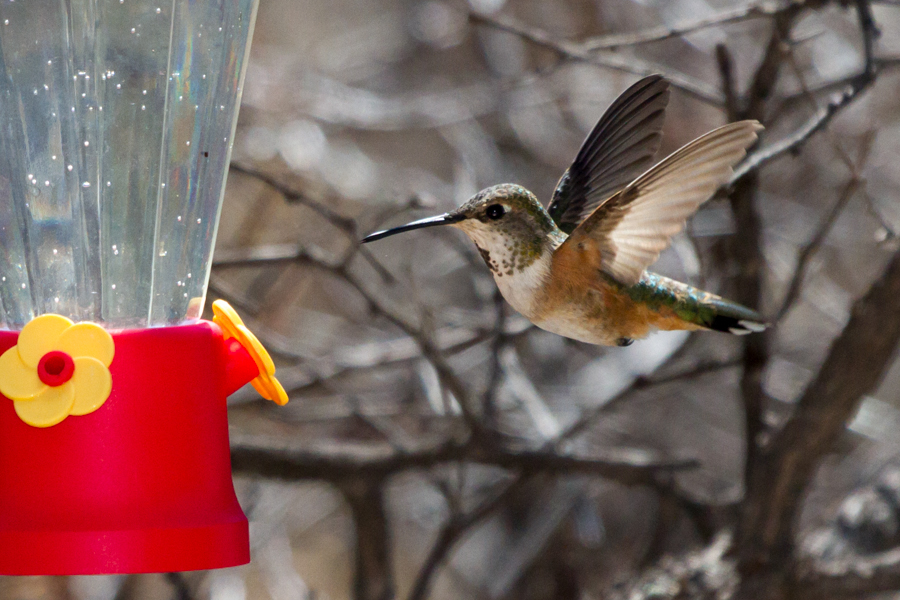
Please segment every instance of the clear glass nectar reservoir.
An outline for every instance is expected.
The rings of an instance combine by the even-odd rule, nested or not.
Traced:
[[[0,327],[18,329],[36,316],[54,312],[76,321],[91,320],[113,329],[177,324],[199,318],[202,311],[256,4],[255,0],[3,0],[0,4]]]

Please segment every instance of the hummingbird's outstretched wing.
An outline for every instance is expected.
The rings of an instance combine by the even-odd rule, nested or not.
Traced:
[[[741,121],[718,128],[692,141],[664,159],[599,206],[570,236],[557,251],[566,256],[575,253],[622,284],[631,285],[638,283],[644,270],[656,260],[660,252],[668,246],[671,237],[682,230],[686,219],[722,185],[732,176],[732,167],[745,156],[747,148],[754,143],[762,126],[756,121]]]
[[[651,75],[640,80],[621,94],[607,110],[584,141],[573,163],[562,176],[553,195],[548,213],[562,230],[569,234],[602,201],[621,189],[652,165],[653,158],[659,148],[665,110],[669,98],[668,82],[659,75]]]

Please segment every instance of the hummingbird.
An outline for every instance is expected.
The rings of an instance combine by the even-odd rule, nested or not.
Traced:
[[[646,270],[684,227],[686,219],[731,178],[733,166],[743,158],[763,126],[751,120],[732,123],[710,131],[653,165],[653,158],[659,148],[669,92],[665,78],[653,74],[632,85],[613,102],[587,136],[570,167],[561,176],[547,210],[529,190],[517,184],[502,184],[484,189],[455,210],[368,235],[363,244],[413,229],[448,225],[462,230],[475,244],[506,301],[539,328],[590,344],[625,346],[658,330],[711,330],[740,335],[764,330],[767,325],[757,312],[709,292]]]

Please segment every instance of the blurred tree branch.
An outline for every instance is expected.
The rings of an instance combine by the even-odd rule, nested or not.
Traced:
[[[701,19],[691,22],[681,23],[675,26],[662,26],[632,33],[608,34],[599,36],[585,40],[581,44],[586,50],[617,49],[622,47],[661,41],[686,35],[706,28],[717,27],[753,19],[758,19],[774,16],[786,9],[770,2],[756,2],[734,9],[725,11],[715,16]],[[793,4],[805,4],[806,2],[794,0]]]
[[[441,529],[418,574],[406,600],[426,600],[435,575],[438,569],[447,558],[454,545],[461,540],[467,532],[494,512],[524,487],[528,480],[515,476],[511,482],[505,484],[502,490],[467,512],[452,512],[448,521]]]
[[[815,563],[811,562],[802,564],[799,569],[798,579],[793,586],[794,597],[804,600],[844,599],[863,598],[884,592],[895,592],[900,586],[900,548],[872,557],[855,556],[851,558],[823,563]]]
[[[566,58],[590,63],[620,71],[645,76],[664,71],[672,86],[705,103],[715,106],[721,106],[722,98],[715,90],[704,83],[681,73],[677,73],[634,57],[624,57],[613,52],[599,51],[592,52],[578,44],[557,40],[540,29],[523,25],[505,17],[490,16],[473,12],[469,14],[469,19],[475,23],[479,23],[514,34],[536,45],[549,49]]]
[[[851,319],[835,342],[817,375],[807,388],[789,421],[760,456],[744,503],[740,534],[733,547],[739,578],[709,579],[709,573],[730,569],[724,556],[699,567],[704,575],[696,580],[710,586],[693,597],[715,596],[723,592],[721,585],[736,585],[735,600],[762,600],[792,598],[858,598],[869,594],[895,589],[900,576],[900,564],[896,550],[873,558],[854,557],[830,562],[798,561],[794,548],[794,530],[805,492],[822,457],[830,451],[864,395],[876,389],[900,341],[900,313],[897,309],[897,300],[900,296],[900,252],[896,252],[882,277],[853,307]],[[634,579],[635,589],[650,589],[646,582],[669,576],[672,569],[696,568],[689,558],[683,558],[685,565],[677,566],[671,561],[651,569],[641,578]],[[663,596],[633,595],[628,598],[677,598],[684,588],[675,587]]]
[[[818,463],[831,448],[858,406],[862,397],[876,388],[900,341],[900,312],[897,308],[897,300],[900,296],[900,253],[894,253],[882,279],[876,282],[865,296],[855,303],[850,321],[832,345],[826,360],[798,403],[796,411],[763,454],[748,491],[740,550],[745,568],[749,572],[764,565],[782,565],[793,551],[793,532],[800,504]]]
[[[490,465],[519,471],[524,474],[544,472],[589,474],[604,477],[630,486],[651,483],[656,473],[688,469],[696,467],[696,461],[689,459],[675,459],[660,457],[651,452],[633,450],[589,455],[506,447],[474,437],[462,442],[447,441],[431,447],[400,453],[391,448],[380,452],[373,448],[356,451],[332,452],[293,447],[275,446],[263,439],[236,434],[232,440],[232,465],[235,472],[291,481],[316,479],[337,482],[347,478],[366,477],[378,479],[408,470],[425,469],[447,463],[468,463]]]
[[[475,406],[464,383],[447,363],[441,351],[424,331],[413,324],[399,311],[389,307],[376,295],[369,292],[364,283],[350,271],[349,264],[352,254],[345,257],[342,262],[334,263],[330,262],[319,253],[299,248],[293,255],[280,255],[273,257],[252,257],[247,260],[257,264],[264,263],[270,264],[282,262],[299,263],[308,265],[330,272],[353,287],[366,302],[372,312],[383,317],[418,343],[424,357],[433,365],[443,383],[456,398],[460,405],[464,419],[473,433],[480,431],[481,426],[475,412]],[[246,265],[247,261],[231,261],[230,266]],[[224,262],[217,265],[224,266]]]
[[[385,511],[382,480],[367,478],[352,478],[343,480],[339,486],[350,507],[354,522],[356,535],[354,581],[353,586],[355,600],[391,600],[395,594],[393,580],[387,518]]]
[[[833,227],[838,217],[862,185],[857,172],[844,187],[831,210],[816,230],[811,240],[801,247],[799,254],[796,268],[787,292],[774,320],[777,322],[781,321],[799,297],[803,281],[808,269],[810,261]]]
[[[848,88],[821,109],[793,134],[778,142],[752,153],[736,168],[731,180],[733,183],[785,153],[794,151],[814,134],[823,128],[844,108],[850,104],[875,81],[877,70],[877,60],[875,56],[874,45],[879,33],[872,14],[870,3],[866,0],[855,0],[854,5],[857,13],[862,40],[864,58],[862,71],[848,80]],[[775,61],[780,50],[771,48],[767,55]],[[762,97],[757,89],[756,97],[761,101]],[[797,14],[789,13],[791,19],[795,18]]]
[[[741,385],[747,414],[747,496],[745,500],[739,542],[744,550],[743,561],[746,566],[747,557],[762,552],[767,553],[775,549],[770,545],[747,553],[744,536],[755,536],[763,522],[755,516],[763,497],[769,497],[772,492],[764,464],[769,464],[770,457],[758,462],[759,435],[761,431],[764,393],[762,389],[762,373],[768,358],[767,335],[760,335],[749,339],[745,348],[745,370]],[[750,306],[757,306],[760,298],[763,257],[761,250],[759,218],[754,207],[758,178],[755,174],[743,180],[736,188],[732,196],[732,204],[743,240],[738,240],[735,253],[742,269],[738,286],[739,300]],[[751,88],[751,99],[743,116],[754,118],[761,117],[769,92],[773,88],[782,57],[781,42],[789,37],[789,29],[797,13],[782,13],[781,20],[777,20],[768,49]],[[871,13],[871,8],[867,0],[857,0],[856,6],[865,54],[865,67],[860,77],[859,90],[866,88],[874,78],[873,51],[874,38],[877,32]],[[795,412],[783,431],[788,431],[802,416]],[[790,536],[788,531],[788,537],[778,543],[786,543]]]

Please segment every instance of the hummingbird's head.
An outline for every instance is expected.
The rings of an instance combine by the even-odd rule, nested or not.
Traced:
[[[461,219],[453,225],[464,231],[482,252],[497,256],[501,255],[515,257],[520,265],[528,259],[536,258],[543,250],[548,236],[557,229],[551,218],[534,195],[523,187],[512,184],[501,184],[482,190],[451,214]]]
[[[497,257],[504,257],[503,264],[497,268],[522,268],[529,265],[544,252],[548,243],[548,236],[561,233],[535,196],[525,188],[514,184],[501,184],[483,190],[455,210],[438,216],[419,220],[399,227],[374,233],[366,237],[362,242],[369,242],[405,231],[431,226],[450,225],[464,231],[478,247],[488,263],[494,270]]]

